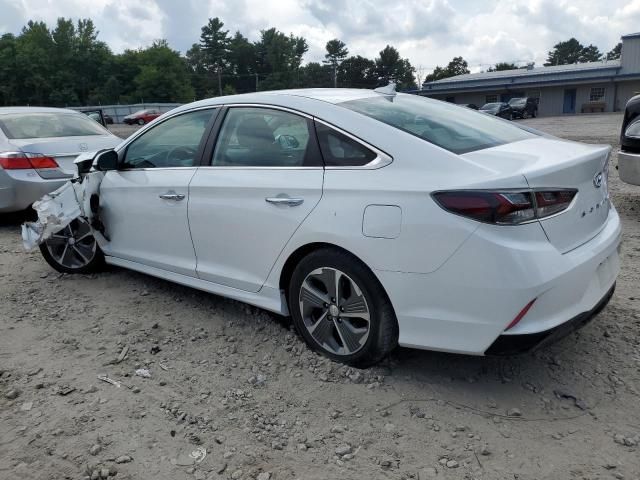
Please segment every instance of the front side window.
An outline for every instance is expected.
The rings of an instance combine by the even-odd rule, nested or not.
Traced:
[[[378,96],[339,103],[339,105],[367,116],[411,134],[456,154],[460,154],[536,137],[535,135],[508,122],[464,108],[444,102],[410,94],[398,94],[394,97]],[[496,104],[498,109],[501,104]]]
[[[110,133],[93,120],[81,113],[48,113],[13,113],[0,115],[0,127],[6,136],[11,139],[47,138],[104,135]]]
[[[592,87],[590,91],[590,102],[600,102],[604,100],[605,96],[605,88],[603,87]]]
[[[168,119],[152,128],[137,138],[128,146],[121,167],[125,169],[138,168],[155,168],[190,167],[195,165],[197,151],[206,128],[214,113],[215,109],[207,109],[184,114]]]
[[[212,166],[261,167],[287,167],[316,166],[320,164],[310,141],[310,122],[305,118],[289,112],[269,108],[249,107],[232,107],[228,112],[224,120],[217,142],[212,161]]]

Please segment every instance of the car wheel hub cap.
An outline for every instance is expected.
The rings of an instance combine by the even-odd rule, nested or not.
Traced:
[[[84,219],[80,218],[74,220],[62,230],[54,234],[44,242],[48,251],[55,261],[65,267],[73,269],[81,268],[89,264],[95,256],[97,248],[96,242],[89,225]]]
[[[314,341],[324,349],[336,355],[352,355],[361,349],[367,341],[370,330],[370,311],[366,300],[359,286],[347,275],[341,271],[333,268],[324,267],[312,271],[303,282],[299,294],[299,306],[304,325]]]

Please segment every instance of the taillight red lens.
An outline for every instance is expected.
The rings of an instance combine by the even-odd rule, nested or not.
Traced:
[[[470,218],[477,221],[501,225],[515,225],[550,216],[563,211],[568,208],[578,191],[574,189],[555,189],[553,190],[497,191],[467,190],[436,192],[432,194],[436,202],[444,209],[452,213]]]
[[[536,191],[535,196],[538,218],[543,218],[560,212],[568,208],[576,194],[578,190],[568,190],[554,190]]]
[[[33,169],[37,169],[58,168],[59,166],[53,158],[40,154],[34,154],[19,152],[5,152],[0,154],[0,166],[6,170]]]
[[[44,156],[37,157],[33,157],[29,158],[31,164],[34,169],[57,168],[58,166],[57,162],[53,158]]]
[[[530,192],[507,192],[465,191],[453,191],[451,192],[437,192],[432,195],[439,205],[446,210],[456,214],[471,218],[478,221],[506,225],[514,225],[535,219],[535,212]]]
[[[7,170],[24,169],[32,169],[31,165],[29,161],[24,154],[18,154],[8,153],[6,154],[0,154],[0,165],[3,169]]]

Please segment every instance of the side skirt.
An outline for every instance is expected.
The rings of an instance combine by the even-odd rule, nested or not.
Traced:
[[[111,256],[105,256],[106,263],[117,266],[136,271],[186,286],[232,299],[256,306],[283,315],[288,315],[288,310],[282,298],[280,291],[268,287],[264,287],[257,293],[248,292],[202,280],[198,278],[188,276],[152,267],[136,262]]]

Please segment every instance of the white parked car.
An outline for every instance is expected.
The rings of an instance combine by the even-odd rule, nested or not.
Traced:
[[[45,194],[54,191],[68,181],[76,171],[74,160],[82,152],[114,147],[122,141],[100,125],[83,114],[72,110],[37,107],[1,107],[0,112],[0,213],[13,212],[24,210]]]
[[[46,260],[60,272],[85,272],[99,267],[104,261],[292,316],[298,331],[313,348],[336,360],[359,366],[375,363],[397,345],[479,355],[517,353],[550,341],[589,321],[611,298],[619,268],[620,221],[606,190],[610,146],[594,146],[556,139],[452,104],[391,91],[309,89],[220,97],[186,105],[169,112],[110,151],[99,153],[94,164],[103,179],[91,203],[93,231],[82,215],[40,246]]]

